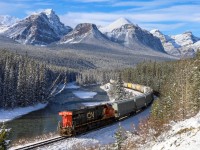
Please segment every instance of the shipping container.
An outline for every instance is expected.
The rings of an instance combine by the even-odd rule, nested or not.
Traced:
[[[137,110],[141,109],[142,107],[146,106],[145,97],[144,95],[140,96],[137,96],[134,98],[135,100]]]
[[[118,117],[122,117],[132,112],[135,112],[136,111],[136,107],[134,99],[129,99],[131,100],[125,100],[117,101],[113,103],[112,104],[112,105],[116,112],[115,116],[118,118]]]

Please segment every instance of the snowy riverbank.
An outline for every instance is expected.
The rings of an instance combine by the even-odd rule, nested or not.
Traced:
[[[47,102],[46,104],[43,104],[39,103],[39,104],[32,106],[22,108],[22,107],[17,108],[9,110],[0,109],[0,122],[4,122],[9,121],[24,115],[30,113],[30,112],[45,108],[47,106]]]
[[[0,109],[0,122],[6,122],[22,116],[31,112],[39,110],[45,108],[48,104],[49,103],[42,104],[41,103],[31,106],[25,107],[21,107],[13,109],[6,110],[2,109]],[[55,87],[55,92],[54,90],[50,93],[55,96],[55,95],[59,94],[66,88],[74,88],[74,83],[70,83],[66,85],[64,85],[66,84],[58,85],[56,89]]]

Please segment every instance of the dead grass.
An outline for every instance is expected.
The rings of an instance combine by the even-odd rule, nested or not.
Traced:
[[[190,128],[185,128],[178,131],[175,135],[179,135],[193,130],[196,129],[192,127]]]

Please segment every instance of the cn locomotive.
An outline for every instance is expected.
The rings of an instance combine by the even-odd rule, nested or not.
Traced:
[[[97,106],[87,107],[79,110],[67,111],[59,112],[59,115],[62,116],[62,121],[60,122],[58,127],[59,133],[62,136],[70,137],[79,134],[86,132],[90,130],[105,126],[121,119],[137,112],[141,110],[145,107],[149,105],[153,100],[153,90],[149,87],[137,84],[128,83],[124,83],[124,87],[127,88],[133,89],[143,93],[143,95],[134,97],[135,98],[130,99],[126,99],[118,101],[116,101],[110,104],[102,104]]]

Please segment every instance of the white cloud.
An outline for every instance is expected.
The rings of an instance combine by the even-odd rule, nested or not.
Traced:
[[[79,23],[94,23],[98,25],[106,25],[116,19],[123,16],[123,15],[116,14],[100,13],[102,12],[92,13],[87,13],[71,12],[66,13],[68,14],[62,15],[59,16],[62,22],[73,27],[77,25]]]
[[[121,17],[125,17],[131,21],[135,24],[139,24],[139,26],[143,27],[146,29],[158,28],[164,31],[177,29],[178,28],[185,26],[189,24],[200,24],[200,17],[199,6],[197,5],[177,5],[179,6],[174,6],[163,8],[155,9],[151,11],[136,11],[132,10],[120,11],[111,13],[95,12],[91,13],[87,12],[69,12],[65,14],[60,16],[62,22],[73,27],[77,25],[79,23],[94,23],[98,25],[107,25],[117,19]]]
[[[166,20],[162,18],[166,16],[154,14],[155,19],[151,19],[150,15],[146,14],[140,14],[136,15],[128,14],[116,14],[98,13],[77,13],[71,12],[61,16],[60,17],[62,22],[63,22],[67,25],[74,27],[78,24],[81,23],[95,23],[96,25],[100,25],[104,26],[107,25],[117,19],[121,17],[124,17],[128,19],[134,23],[135,24],[139,24],[139,26],[147,30],[155,29],[156,28],[161,30],[162,31],[168,31],[176,29],[184,26],[186,24],[184,23],[173,23],[169,24],[161,23],[150,23],[154,21],[156,22]],[[172,17],[168,17],[168,21],[170,18]]]
[[[139,12],[129,11],[121,12],[109,13],[95,12],[91,13],[85,12],[68,12],[67,14],[63,15],[60,16],[61,20],[66,24],[74,26],[78,23],[83,22],[90,22],[104,25],[112,21],[121,17],[124,17],[130,20],[134,23],[141,24],[141,23],[154,22],[194,22],[199,23],[200,13],[200,12],[195,11],[198,10],[198,6],[194,6],[190,5],[192,6],[178,6],[161,9],[156,10],[147,12]]]
[[[29,8],[29,6],[25,4],[17,3],[16,4],[14,3],[0,2],[0,14],[5,15],[13,12],[20,11],[20,10]]]
[[[169,24],[155,23],[143,23],[139,26],[147,30],[158,29],[162,31],[169,31],[177,29],[182,27],[187,24],[183,23],[179,23]]]

